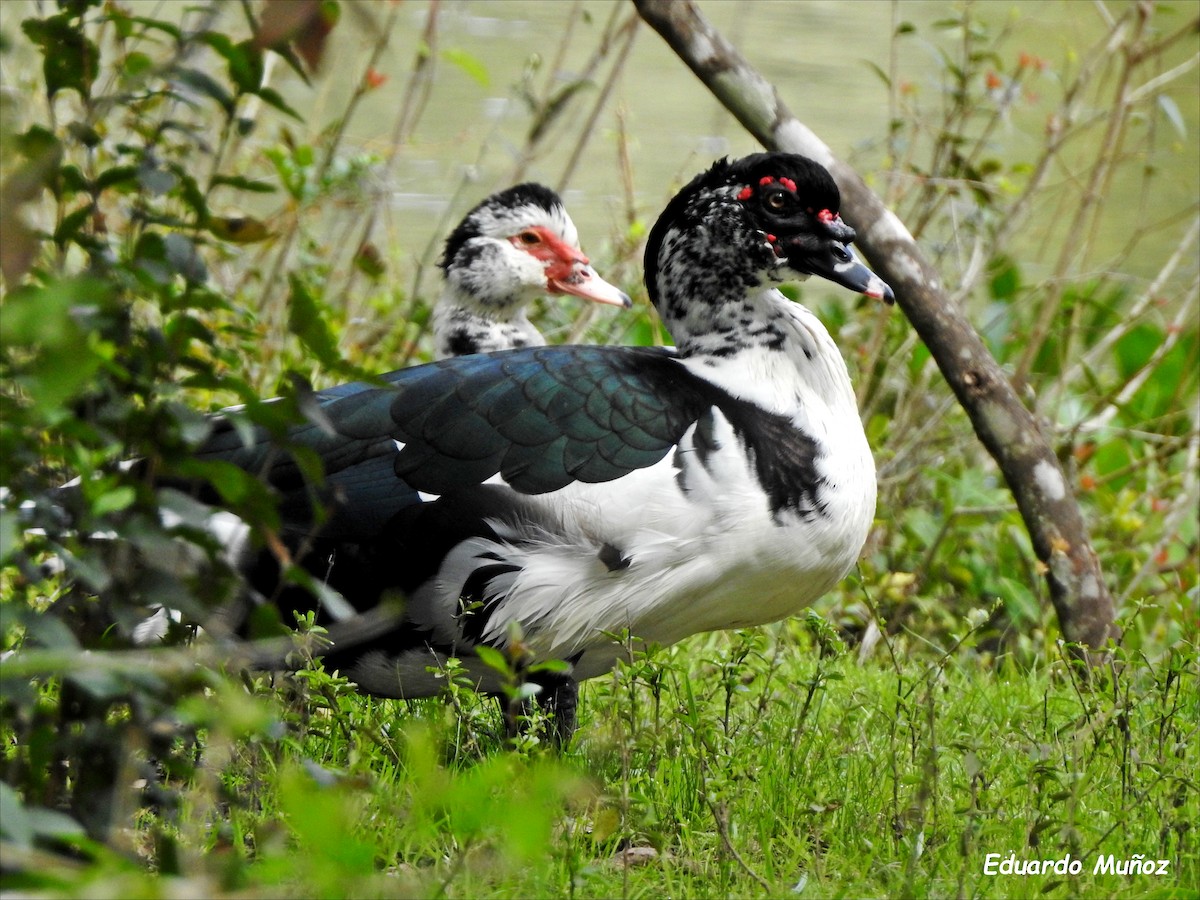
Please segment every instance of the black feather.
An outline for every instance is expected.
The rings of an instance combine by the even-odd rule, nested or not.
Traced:
[[[815,161],[795,154],[759,153],[731,161],[727,157],[718,161],[708,170],[698,175],[670,201],[649,233],[644,254],[645,281],[650,299],[657,306],[659,302],[659,273],[663,241],[670,229],[694,233],[712,222],[713,211],[710,205],[698,203],[722,188],[757,184],[764,177],[789,177],[797,186],[797,193],[816,209],[827,209],[836,214],[840,207],[840,191],[827,170]],[[757,223],[750,222],[743,231],[754,235]],[[848,229],[850,235],[839,233],[836,237],[840,240],[853,239],[853,231]]]

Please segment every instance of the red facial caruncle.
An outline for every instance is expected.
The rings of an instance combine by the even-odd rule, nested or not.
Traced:
[[[760,187],[765,187],[778,182],[778,184],[789,191],[794,194],[797,190],[795,181],[785,176],[776,179],[771,176],[763,176],[758,183]],[[753,188],[749,186],[745,186],[740,190],[736,196],[739,201],[745,201],[751,198],[754,193]]]
[[[539,225],[526,228],[509,238],[510,243],[543,263],[546,279],[546,288],[550,294],[570,294],[594,301],[626,308],[630,307],[630,300],[627,295],[598,276],[590,267],[588,257],[577,248],[564,241],[552,229]]]
[[[566,243],[550,229],[543,226],[532,226],[509,238],[511,243],[546,264],[549,277],[558,278],[569,277],[574,270],[589,265],[589,260],[582,252]]]

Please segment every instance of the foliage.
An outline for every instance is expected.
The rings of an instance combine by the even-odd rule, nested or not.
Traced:
[[[881,473],[880,516],[859,571],[816,614],[767,629],[701,637],[671,649],[630,647],[633,662],[583,687],[581,738],[562,758],[549,756],[534,728],[512,748],[501,711],[463,687],[452,663],[443,699],[406,704],[369,700],[311,661],[321,631],[309,614],[286,643],[298,670],[287,677],[256,673],[218,627],[241,595],[210,531],[210,509],[162,483],[199,478],[269,546],[276,546],[273,502],[254,477],[189,457],[206,430],[203,412],[236,402],[278,435],[304,416],[310,387],[426,358],[431,244],[415,263],[381,242],[378,226],[398,157],[350,149],[348,125],[383,79],[378,69],[401,4],[370,8],[370,49],[356,65],[344,111],[303,138],[309,106],[271,87],[275,62],[319,82],[326,37],[366,7],[274,0],[230,26],[225,4],[189,8],[180,23],[139,6],[76,0],[35,9],[0,42],[2,54],[37,54],[24,97],[4,96],[0,338],[0,689],[0,838],[4,889],[71,895],[865,895],[1184,893],[1197,882],[1195,748],[1198,729],[1196,461],[1200,447],[1194,197],[1177,196],[1161,175],[1184,120],[1170,95],[1190,26],[1127,7],[1100,48],[1059,63],[1011,51],[1013,22],[994,28],[969,5],[927,31],[899,22],[897,48],[925,40],[941,56],[940,85],[914,85],[899,67],[881,71],[894,113],[891,131],[862,153],[884,158],[889,200],[938,259],[996,355],[1023,387],[1070,467],[1122,611],[1123,645],[1091,691],[1064,665],[1020,517],[923,349],[900,317],[828,304],[804,290],[847,350]],[[628,13],[614,4],[595,51],[573,75],[534,59],[515,89],[528,117],[512,180],[555,147],[568,147],[568,182],[635,35]],[[438,15],[430,14],[398,108],[396,147],[418,132],[437,65],[486,86],[489,67],[460,48],[439,46]],[[577,340],[652,343],[664,334],[648,311],[599,325],[567,304],[548,302],[537,311],[551,333]],[[645,225],[634,197],[629,141],[619,134],[625,211],[603,271],[633,283]],[[986,851],[1084,860],[1083,876],[1004,881],[980,873]],[[1138,227],[1112,250],[1098,239],[1121,213],[1093,199],[1133,165],[1145,197]],[[1097,855],[1170,857],[1167,881],[1089,875]],[[169,607],[160,648],[133,639],[158,605]],[[572,5],[568,30],[592,24],[587,10]],[[210,623],[208,640],[194,642],[191,621]],[[512,672],[513,701],[531,688]]]
[[[1200,540],[1194,511],[1200,492],[1195,462],[1200,443],[1200,326],[1195,258],[1200,229],[1198,198],[1161,174],[1190,167],[1172,90],[1185,91],[1195,62],[1195,19],[1129,4],[1103,23],[1098,43],[1085,54],[1069,47],[1059,61],[1021,50],[1022,18],[1018,12],[990,26],[978,5],[964,4],[923,31],[910,21],[897,21],[894,38],[898,51],[925,44],[938,54],[940,80],[932,84],[913,78],[896,52],[890,70],[874,69],[889,91],[891,127],[885,138],[860,152],[887,175],[879,190],[933,256],[954,298],[967,306],[986,344],[1039,417],[1072,480],[1114,596],[1129,611],[1149,604],[1165,614],[1143,611],[1125,642],[1136,647],[1149,633],[1169,644],[1181,635],[1179,612],[1200,601],[1196,562]],[[1002,602],[992,619],[994,649],[1032,660],[1049,650],[1045,625],[1047,597],[1020,518],[993,464],[979,445],[963,446],[968,426],[925,349],[903,322],[825,308],[823,317],[841,326],[844,341],[859,348],[859,398],[881,474],[879,543],[863,565],[888,621],[922,636],[940,631],[939,619]],[[849,624],[866,625],[862,608],[845,612]]]
[[[173,478],[207,480],[213,493],[269,543],[277,520],[271,499],[254,476],[229,466],[200,464],[188,452],[207,433],[204,405],[239,401],[253,420],[279,434],[299,420],[314,364],[343,376],[358,372],[339,356],[324,299],[311,288],[323,266],[275,240],[277,275],[231,291],[213,275],[278,226],[218,212],[231,196],[286,195],[293,236],[303,212],[353,185],[363,166],[328,153],[318,162],[311,147],[279,145],[250,162],[257,116],[267,107],[294,121],[299,115],[264,81],[266,45],[254,37],[239,41],[213,29],[216,6],[196,11],[183,26],[96,2],[77,2],[20,25],[42,56],[45,119],[28,121],[36,107],[7,108],[5,206],[2,428],[3,481],[4,647],[49,660],[34,680],[5,677],[4,720],[12,751],[4,761],[5,780],[24,790],[28,822],[11,818],[19,838],[65,827],[49,810],[65,805],[92,840],[109,840],[123,802],[116,792],[128,764],[121,751],[131,741],[156,761],[138,764],[152,784],[155,766],[172,773],[195,768],[178,736],[194,726],[179,716],[179,704],[215,683],[180,661],[131,663],[119,655],[90,666],[66,665],[83,651],[127,647],[153,610],[164,605],[189,622],[206,622],[238,597],[237,582],[208,527],[213,511],[169,486]],[[169,644],[189,633],[160,614]],[[284,398],[268,404],[258,398],[262,386]],[[300,65],[281,42],[282,57]]]

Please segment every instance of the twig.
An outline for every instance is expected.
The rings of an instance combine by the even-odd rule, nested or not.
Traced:
[[[1048,294],[1041,299],[1039,314],[1027,339],[1024,350],[1017,362],[1012,381],[1018,394],[1022,392],[1033,364],[1051,331],[1061,309],[1066,281],[1066,274],[1074,263],[1086,257],[1093,238],[1106,184],[1115,166],[1122,147],[1129,108],[1129,86],[1133,76],[1133,62],[1126,56],[1114,91],[1115,101],[1108,116],[1104,135],[1100,141],[1086,187],[1083,191],[1067,233],[1077,238],[1064,240],[1049,285]],[[1145,16],[1136,14],[1138,26],[1132,38],[1126,38],[1124,22],[1113,30],[1109,46],[1114,50],[1137,41],[1145,25]]]
[[[1120,597],[1120,602],[1125,603],[1131,598],[1139,584],[1159,566],[1158,557],[1166,548],[1169,543],[1179,539],[1180,530],[1186,518],[1195,516],[1197,494],[1200,495],[1200,472],[1194,464],[1185,467],[1183,486],[1176,496],[1162,524],[1163,535],[1148,555],[1145,561],[1126,586]],[[1200,457],[1200,431],[1194,431],[1190,437],[1185,457],[1193,462]]]
[[[624,68],[638,31],[639,19],[633,14],[618,29],[617,36],[624,39],[607,78],[581,132],[561,177],[556,187],[559,192],[563,192],[573,176],[583,152],[590,140],[599,117],[618,79]]]
[[[1102,337],[1067,371],[1062,380],[1069,383],[1075,381],[1084,370],[1095,368],[1100,360],[1108,356],[1111,347],[1124,337],[1156,299],[1181,262],[1192,259],[1192,248],[1200,234],[1200,217],[1197,217],[1153,280],[1128,310],[1123,313],[1120,326],[1109,331]]]
[[[559,41],[555,57],[550,67],[548,68],[541,99],[544,104],[551,95],[557,73],[561,71],[566,60],[576,26],[581,17],[583,10],[583,0],[574,0],[566,22],[563,27],[561,39]]]
[[[581,72],[574,80],[578,84],[583,84],[588,82],[610,51],[618,30],[616,24],[622,7],[614,4],[601,37],[599,45]],[[510,183],[524,180],[527,169],[535,157],[538,149],[542,144],[546,131],[545,127],[530,132],[516,164],[509,178]],[[550,104],[555,101],[550,90],[551,81],[548,80],[545,96],[535,104],[535,120],[538,115],[545,116],[550,110]],[[560,41],[559,59],[564,57],[563,47],[569,42],[573,28],[569,29]],[[563,107],[572,102],[581,92],[575,91],[566,101]],[[548,79],[553,79],[557,73],[551,72]],[[562,114],[556,110],[555,116]]]
[[[770,895],[772,891],[771,884],[762,876],[753,869],[735,847],[730,838],[728,831],[728,814],[724,803],[718,803],[709,794],[702,784],[706,804],[712,812],[719,836],[726,851],[746,874],[758,883],[765,894]]]
[[[1192,316],[1191,302],[1181,303],[1172,322],[1167,326],[1165,338],[1156,348],[1144,365],[1138,370],[1106,404],[1101,411],[1078,425],[1074,430],[1083,432],[1097,430],[1106,426],[1140,389],[1157,368],[1161,361],[1177,344],[1180,336],[1184,331],[1186,320]],[[1187,292],[1192,303],[1200,296],[1200,279],[1194,279]]]
[[[432,81],[433,51],[436,45],[439,2],[433,0],[427,13],[426,23],[390,139],[381,177],[385,190],[377,195],[367,212],[358,241],[348,244],[348,251],[356,253],[370,241],[374,233],[384,199],[391,184],[400,155],[399,149],[407,143],[419,117],[427,103]],[[346,310],[346,322],[353,322],[358,316],[357,311],[351,308],[350,292],[359,278],[359,270],[353,265],[347,267],[347,273],[334,306]],[[386,27],[390,31],[396,18],[393,13]],[[348,327],[342,336],[350,332]]]

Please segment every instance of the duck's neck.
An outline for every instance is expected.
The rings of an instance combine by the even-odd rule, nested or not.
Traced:
[[[511,304],[482,306],[469,297],[464,297],[460,289],[448,284],[434,308],[432,322],[436,352],[439,358],[544,344],[544,340],[522,311],[519,297]]]
[[[669,297],[664,305],[664,320],[674,339],[681,356],[729,357],[754,348],[778,351],[785,350],[789,334],[783,324],[789,315],[783,305],[789,301],[773,289],[752,288],[742,285],[715,296],[710,282],[707,296],[713,297],[712,302],[671,304]]]
[[[858,415],[856,399],[843,356],[821,321],[802,305],[789,300],[773,287],[742,292],[738,301],[710,307],[706,331],[694,330],[694,321],[668,320],[681,355],[693,370],[744,399],[751,399],[766,409],[786,414],[813,415],[818,407],[857,423]]]
[[[672,335],[681,356],[731,356],[754,346],[781,350],[787,338],[779,326],[781,305],[788,301],[769,287],[779,263],[767,241],[747,248],[745,240],[737,240],[740,221],[726,222],[720,217],[710,216],[714,221],[704,220],[685,229],[668,229],[659,248],[653,295],[655,305]]]

